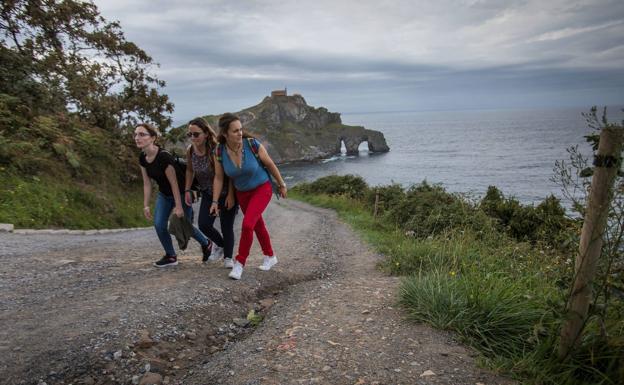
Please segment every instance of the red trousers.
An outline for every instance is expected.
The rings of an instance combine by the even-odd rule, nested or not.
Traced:
[[[265,210],[271,200],[272,192],[271,182],[267,182],[249,191],[236,191],[237,200],[244,215],[237,257],[235,258],[244,266],[249,255],[253,240],[253,233],[255,232],[264,255],[269,256],[273,256],[273,251],[269,234],[262,216],[263,211]]]

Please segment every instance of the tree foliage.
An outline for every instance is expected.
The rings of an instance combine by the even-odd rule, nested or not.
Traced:
[[[0,68],[0,92],[20,99],[32,115],[51,113],[65,110],[80,117],[86,123],[110,130],[132,126],[140,120],[151,121],[163,129],[171,123],[168,114],[173,111],[173,105],[165,94],[158,92],[166,84],[150,72],[154,65],[152,58],[144,51],[126,39],[119,23],[106,21],[93,3],[70,0],[6,0],[0,4],[0,58],[3,64]]]

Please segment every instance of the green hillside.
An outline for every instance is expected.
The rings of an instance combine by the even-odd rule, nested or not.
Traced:
[[[0,134],[0,177],[2,184],[0,191],[0,223],[12,223],[19,228],[99,228],[145,226],[146,222],[142,217],[142,183],[138,178],[140,174],[137,163],[137,152],[129,135],[113,134],[100,128],[86,124],[78,118],[63,114],[52,114],[28,116],[19,113],[20,101],[5,94],[0,94],[0,119],[2,123]]]
[[[131,133],[137,121],[150,121],[162,129],[169,125],[173,106],[159,90],[166,84],[149,73],[153,63],[151,57],[134,44],[126,40],[119,24],[105,21],[94,4],[71,1],[43,2],[18,1],[3,3],[0,15],[0,174],[0,222],[13,224],[19,228],[94,228],[135,226],[148,224],[142,217],[142,191],[136,151]]]

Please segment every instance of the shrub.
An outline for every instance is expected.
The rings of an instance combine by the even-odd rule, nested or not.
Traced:
[[[2,131],[6,130],[6,134],[7,136],[17,131],[21,127],[22,127],[28,123],[30,117],[26,110],[28,109],[22,104],[20,99],[0,92],[0,127],[2,127]]]
[[[570,237],[574,237],[580,229],[581,222],[572,220],[567,217],[564,208],[562,207],[559,199],[551,195],[545,199],[535,208],[539,222],[535,232],[534,240],[544,241],[548,244],[557,247],[566,247],[565,242],[569,242]]]
[[[368,186],[362,177],[348,174],[343,176],[333,175],[320,178],[313,182],[299,184],[296,189],[306,194],[315,194],[340,195],[355,199],[361,199],[368,193]]]
[[[416,232],[417,236],[426,236],[440,231],[431,231],[431,226],[424,226],[425,221],[435,225],[435,218],[439,217],[451,205],[455,202],[455,198],[444,190],[441,186],[431,186],[425,181],[419,185],[413,186],[407,191],[403,200],[388,212],[387,218],[396,224],[401,225],[405,228]]]
[[[58,139],[58,138],[62,136],[62,133],[60,129],[60,123],[56,117],[50,116],[36,116],[32,124],[23,129],[23,134],[26,137],[36,137],[45,139],[45,143],[51,143]]]
[[[486,195],[481,201],[479,206],[486,214],[495,219],[506,233],[518,240],[523,241],[537,242],[541,241],[555,247],[561,247],[564,241],[568,236],[569,230],[574,226],[574,222],[566,217],[565,210],[561,205],[559,199],[551,195],[537,206],[529,205],[521,205],[519,201],[512,197],[506,198],[495,186],[489,186]]]
[[[401,185],[397,183],[385,186],[380,186],[369,189],[364,201],[373,209],[375,202],[377,196],[378,198],[378,214],[381,214],[398,206],[405,198],[405,191]]]
[[[460,197],[446,192],[442,186],[433,186],[424,182],[419,185],[413,186],[405,193],[405,197],[388,210],[386,218],[406,231],[413,232],[416,237],[421,238],[437,235],[449,230],[459,228],[470,228],[480,231],[490,227],[489,220],[484,214],[480,212],[471,204]]]

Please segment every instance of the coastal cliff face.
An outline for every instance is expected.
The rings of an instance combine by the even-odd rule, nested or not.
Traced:
[[[278,163],[326,158],[340,153],[341,144],[344,140],[348,155],[357,155],[359,145],[366,141],[370,152],[388,152],[389,148],[382,133],[359,126],[350,126],[342,124],[340,114],[331,112],[322,107],[316,108],[308,105],[303,97],[296,94],[292,96],[279,95],[266,97],[260,104],[235,113],[240,117],[244,127],[264,144],[272,158]],[[183,140],[186,125],[172,130],[170,137],[175,140]],[[203,117],[217,130],[218,116],[211,116]]]

